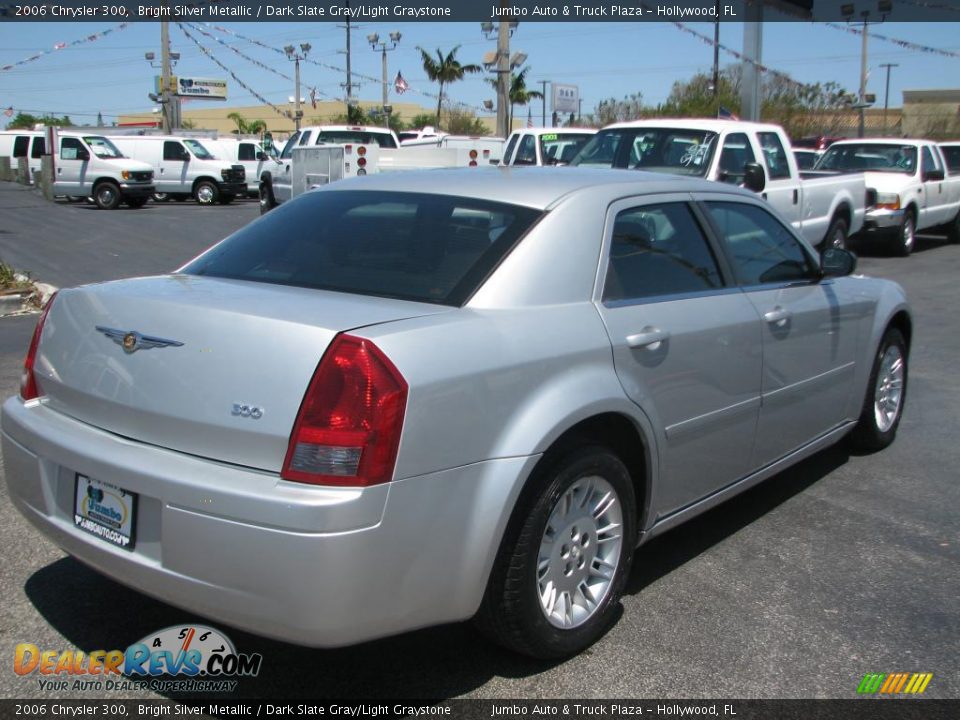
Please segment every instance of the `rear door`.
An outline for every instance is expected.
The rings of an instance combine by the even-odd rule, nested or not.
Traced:
[[[762,196],[800,231],[801,225],[801,200],[799,183],[791,169],[789,154],[776,131],[756,132],[756,138],[759,144],[767,180]]]
[[[816,260],[794,233],[759,202],[704,195],[704,206],[741,288],[761,318],[763,363],[762,404],[752,466],[765,466],[841,424],[845,420],[854,377],[859,312],[847,289],[833,279],[821,281]]]
[[[923,188],[922,206],[919,227],[928,228],[945,223],[952,218],[950,196],[945,179],[940,177],[940,173],[946,174],[945,168],[940,159],[939,155],[933,152],[931,146],[924,144],[921,149],[921,155],[920,176]]]
[[[761,363],[760,318],[751,303],[734,284],[705,235],[703,222],[687,195],[678,194],[620,200],[609,208],[606,223],[604,280],[598,306],[612,343],[615,369],[627,395],[640,406],[664,435],[658,439],[661,482],[654,500],[659,516],[670,514],[736,481],[750,470],[750,460],[760,403]]]

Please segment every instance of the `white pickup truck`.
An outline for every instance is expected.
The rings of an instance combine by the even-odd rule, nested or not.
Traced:
[[[866,187],[863,174],[840,175],[819,173],[800,173],[784,130],[777,125],[713,119],[652,119],[614,124],[602,129],[582,147],[569,165],[634,169],[690,176],[743,185],[762,194],[807,241],[818,247],[844,247],[849,236],[859,231],[863,225],[867,201]]]
[[[514,166],[527,165],[537,165],[535,166],[566,164],[575,156],[577,152],[597,131],[591,128],[566,128],[532,127],[515,130],[508,138],[501,164]]]
[[[867,213],[863,238],[868,241],[880,241],[890,245],[895,252],[905,257],[913,251],[916,231],[938,228],[945,228],[952,242],[960,242],[960,172],[951,172],[940,148],[933,141],[897,138],[845,140],[834,143],[817,164],[817,169],[864,172],[868,189],[876,192],[876,203]]]

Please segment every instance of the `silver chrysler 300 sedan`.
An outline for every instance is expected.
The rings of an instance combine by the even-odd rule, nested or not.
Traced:
[[[558,658],[593,643],[614,618],[636,546],[846,436],[861,448],[879,450],[894,440],[904,403],[911,321],[903,290],[892,282],[853,276],[855,257],[833,249],[820,258],[760,198],[725,185],[637,172],[573,169],[491,169],[402,173],[347,180],[304,195],[250,224],[172,274],[62,290],[44,311],[27,354],[20,394],[3,405],[2,439],[10,495],[21,513],[68,552],[114,579],[182,607],[258,634],[328,648],[469,617],[497,641],[529,655]]]

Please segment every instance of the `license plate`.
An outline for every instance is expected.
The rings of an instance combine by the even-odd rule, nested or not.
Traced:
[[[75,492],[75,509],[74,522],[76,526],[112,544],[131,551],[134,545],[135,515],[137,495],[110,484],[77,474]]]

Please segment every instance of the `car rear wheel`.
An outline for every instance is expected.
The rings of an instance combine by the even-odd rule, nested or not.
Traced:
[[[113,182],[101,182],[94,190],[94,201],[98,208],[110,210],[115,209],[120,203],[121,198],[119,189]]]
[[[194,197],[197,203],[203,205],[211,205],[217,203],[219,199],[219,189],[216,184],[210,181],[204,180],[197,183],[194,190]]]
[[[947,237],[949,242],[955,244],[960,243],[960,211],[957,215],[947,227]]]
[[[847,249],[848,231],[848,227],[846,221],[842,218],[838,218],[833,219],[821,245],[821,250],[831,249],[829,248],[843,249]]]
[[[858,423],[850,436],[851,444],[857,449],[870,452],[881,450],[891,444],[895,438],[902,414],[906,394],[908,374],[907,345],[902,333],[895,328],[888,328],[883,337],[876,354],[864,402]]]
[[[171,198],[170,193],[160,192],[156,192],[152,195],[154,202],[169,202]]]
[[[915,244],[916,224],[913,214],[908,210],[905,214],[902,222],[897,231],[893,248],[896,254],[902,257],[908,256],[912,253]]]
[[[630,569],[635,543],[635,497],[631,478],[622,461],[605,447],[587,446],[570,451],[535,474],[529,491],[523,495],[500,548],[476,622],[482,631],[495,641],[515,651],[540,658],[559,658],[576,654],[596,641],[612,623]]]

